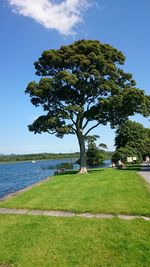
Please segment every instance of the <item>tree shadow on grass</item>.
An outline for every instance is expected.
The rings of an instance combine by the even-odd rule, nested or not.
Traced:
[[[56,173],[53,175],[60,175],[58,176],[62,175],[60,176],[66,175],[70,174],[68,175],[78,174],[78,171],[74,170],[68,170],[70,171],[59,172],[61,173]]]
[[[141,169],[141,165],[139,164],[136,164],[132,165],[128,165],[123,169],[117,169],[115,170],[129,171],[140,171]]]
[[[79,170],[70,170],[66,171],[68,170],[65,171],[60,173],[54,174],[57,175],[68,175],[69,174],[70,175],[79,174]],[[101,171],[99,172],[106,170],[103,168],[98,169],[94,168],[95,169],[88,169],[88,173],[86,174],[95,173],[93,172],[98,172]],[[81,176],[83,175],[82,173]]]
[[[94,173],[101,172],[105,170],[104,168],[100,168],[98,169],[88,169],[88,173],[92,173],[93,174]]]

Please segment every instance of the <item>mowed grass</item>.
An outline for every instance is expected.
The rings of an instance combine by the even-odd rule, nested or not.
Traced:
[[[0,262],[1,266],[28,267],[104,267],[108,266],[115,267],[142,267],[146,267],[150,266],[150,244],[149,240],[150,232],[150,222],[141,220],[126,221],[117,219],[104,219],[100,220],[94,219],[68,218],[51,218],[42,216],[12,215],[0,215],[0,227],[1,231],[0,236]]]
[[[150,215],[150,200],[149,187],[144,180],[134,169],[130,170],[98,169],[90,172],[86,175],[72,174],[68,174],[55,176],[50,180],[38,186],[35,186],[31,189],[17,196],[8,199],[0,203],[0,207],[27,208],[31,209],[54,210],[58,210],[73,211],[78,213],[82,212],[101,213],[126,214]]]

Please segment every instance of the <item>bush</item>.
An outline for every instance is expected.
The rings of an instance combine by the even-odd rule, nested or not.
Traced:
[[[98,166],[102,164],[105,158],[104,154],[96,147],[92,147],[88,149],[87,152],[87,165],[92,166]]]
[[[122,147],[115,151],[115,152],[112,156],[112,161],[116,163],[121,159],[125,164],[127,161],[127,157],[135,157],[137,158],[137,162],[140,162],[141,160],[141,158],[136,149],[128,146],[124,146],[126,147]]]

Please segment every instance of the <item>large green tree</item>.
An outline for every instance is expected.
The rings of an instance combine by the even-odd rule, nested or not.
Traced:
[[[92,130],[102,124],[105,125],[109,122],[112,128],[119,125],[129,117],[137,112],[145,114],[148,106],[148,101],[144,94],[144,91],[140,90],[135,87],[135,82],[130,73],[126,73],[119,67],[125,63],[125,56],[118,50],[107,44],[103,44],[98,41],[90,40],[80,40],[68,46],[62,46],[59,50],[51,49],[43,52],[41,57],[35,63],[36,75],[43,76],[38,83],[34,81],[29,83],[25,91],[30,95],[32,104],[36,106],[42,106],[45,113],[35,120],[32,125],[29,125],[29,130],[38,133],[47,132],[61,138],[66,134],[75,134],[78,139],[80,150],[80,173],[86,173],[86,161],[85,138]]]
[[[142,124],[132,121],[129,120],[119,126],[116,132],[116,133],[115,143],[117,151],[119,149],[127,146],[132,148],[136,150],[139,156],[145,158],[145,156],[149,155],[150,157],[150,129],[148,128],[144,128]]]

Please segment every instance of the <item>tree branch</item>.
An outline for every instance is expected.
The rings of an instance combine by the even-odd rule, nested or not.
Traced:
[[[88,112],[90,108],[90,104],[98,97],[96,96],[88,102],[87,109],[85,112]],[[88,124],[90,120],[87,119],[87,120],[84,126],[83,127],[84,130]]]
[[[93,97],[92,97],[90,101],[88,103],[87,108],[87,112],[89,110],[90,104],[94,102],[97,98],[97,96]],[[87,100],[88,100],[88,99],[87,98]]]
[[[91,127],[84,135],[85,136],[87,136],[88,133],[102,123],[97,123],[97,124]]]
[[[83,127],[84,130],[88,124],[90,120],[87,120]]]
[[[70,117],[70,119],[75,126],[76,124],[76,123],[73,119],[73,118]]]

